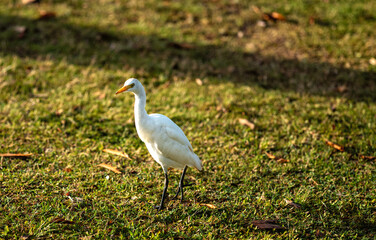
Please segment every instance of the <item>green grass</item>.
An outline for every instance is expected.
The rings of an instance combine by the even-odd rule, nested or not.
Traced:
[[[61,1],[44,1],[40,4],[23,6],[19,1],[1,1],[0,8],[0,153],[34,153],[29,159],[0,158],[0,238],[9,239],[69,238],[96,239],[133,238],[156,239],[162,238],[211,239],[291,239],[310,238],[374,239],[376,230],[376,175],[375,160],[362,159],[360,155],[376,157],[376,67],[368,61],[376,55],[376,39],[374,33],[376,22],[376,3],[372,1],[228,1],[128,1],[106,0],[96,2],[79,0]],[[186,188],[183,205],[175,200],[168,201],[166,210],[158,213],[152,208],[160,201],[163,185],[163,170],[154,162],[136,133],[133,117],[133,98],[131,94],[113,95],[129,77],[137,77],[144,85],[148,95],[147,111],[167,115],[184,130],[204,165],[204,171],[188,170],[186,181],[196,184]],[[269,23],[265,29],[258,26],[259,16],[252,9],[252,4],[267,12],[277,11],[286,16],[287,22]],[[251,221],[277,218],[284,231],[265,231],[254,228]],[[170,196],[177,188],[180,171],[170,171]],[[105,148],[122,150],[130,155],[131,160],[104,153]],[[55,11],[58,17],[48,20],[37,20],[40,10]],[[121,175],[96,166],[101,163],[107,163],[121,170]],[[341,153],[325,144],[326,139],[346,147]],[[238,123],[238,118],[245,118],[256,124],[253,130]],[[284,164],[268,158],[267,152],[290,161]],[[23,38],[14,30],[14,26],[26,26]],[[299,203],[301,208],[287,206],[285,199]],[[58,217],[68,220],[74,224],[53,222]],[[196,85],[196,77],[204,81],[202,86]],[[209,208],[202,203],[215,205],[215,209]],[[315,19],[315,24],[308,23],[311,16]]]

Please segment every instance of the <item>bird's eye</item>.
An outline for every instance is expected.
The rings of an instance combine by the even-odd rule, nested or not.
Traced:
[[[135,86],[135,83],[133,83],[129,85],[131,89],[132,88]]]

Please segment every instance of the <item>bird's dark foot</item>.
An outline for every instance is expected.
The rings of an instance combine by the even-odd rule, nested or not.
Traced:
[[[181,195],[181,199],[180,202],[184,201],[183,200],[183,191],[183,187],[186,187],[191,186],[196,184],[194,183],[189,183],[191,184],[182,185],[184,186],[179,186],[178,190],[175,195],[172,199],[173,199],[177,198],[180,192],[182,193]]]
[[[181,189],[180,185],[178,189],[178,190],[175,195],[172,199],[173,201],[176,197],[177,199],[177,197],[182,189]]]
[[[155,207],[154,205],[154,209],[158,209],[156,210],[159,211],[165,208],[165,207],[160,205],[156,205]]]

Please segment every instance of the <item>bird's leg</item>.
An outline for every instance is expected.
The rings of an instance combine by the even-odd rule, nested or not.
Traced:
[[[166,170],[165,175],[165,181],[164,188],[161,201],[160,205],[155,206],[155,209],[159,210],[158,211],[163,209],[164,207],[164,202],[167,191],[168,185],[168,175]]]
[[[181,203],[183,200],[183,186],[184,188],[183,182],[184,178],[187,168],[187,166],[185,166],[185,167],[182,174],[180,179],[179,186],[178,190],[176,194],[173,198],[173,199],[177,197],[180,191],[181,193]]]

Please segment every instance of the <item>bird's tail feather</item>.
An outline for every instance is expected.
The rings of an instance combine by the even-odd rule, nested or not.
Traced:
[[[194,153],[195,157],[194,162],[194,167],[200,171],[202,170],[203,166],[202,162],[201,161],[197,155],[195,154]]]

